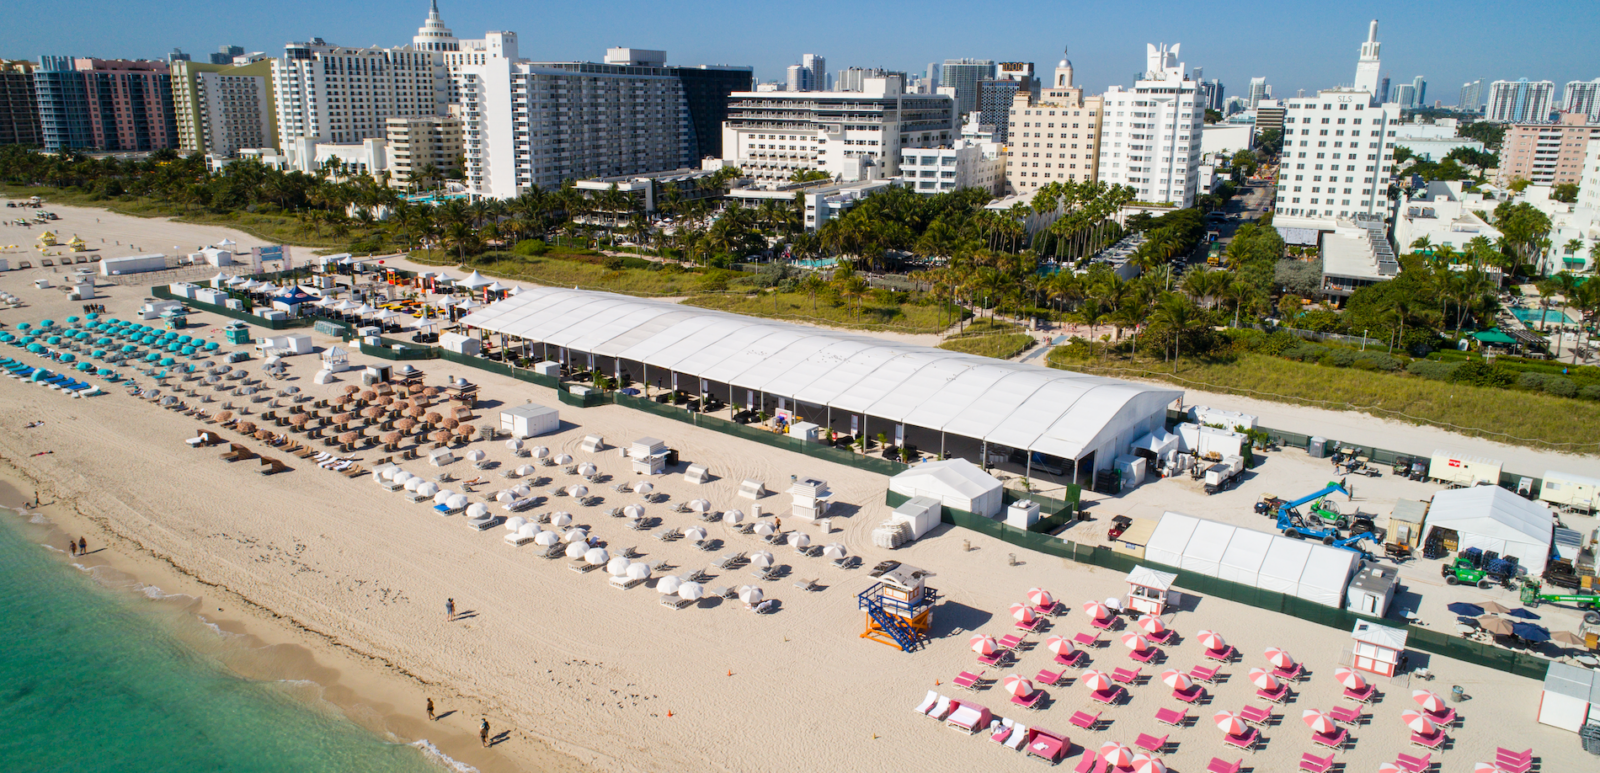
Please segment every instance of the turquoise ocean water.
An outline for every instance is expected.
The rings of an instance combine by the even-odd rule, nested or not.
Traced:
[[[444,770],[416,747],[386,742],[335,712],[294,697],[292,684],[250,682],[231,674],[213,659],[184,645],[156,619],[135,609],[136,599],[104,587],[26,538],[22,517],[12,510],[0,510],[0,616],[6,634],[0,642],[0,769],[10,773],[54,771],[117,771],[128,773],[215,771],[251,772],[370,771],[377,773],[405,773]]]

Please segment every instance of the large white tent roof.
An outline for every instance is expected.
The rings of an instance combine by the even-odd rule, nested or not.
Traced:
[[[1302,598],[1336,608],[1343,606],[1346,585],[1358,567],[1358,554],[1352,551],[1261,532],[1167,511],[1161,518],[1146,544],[1145,559],[1198,573]]]
[[[1485,485],[1437,492],[1428,510],[1426,525],[1430,528],[1449,528],[1458,532],[1460,549],[1475,547],[1517,557],[1521,566],[1535,577],[1543,572],[1553,539],[1554,521],[1546,506],[1525,499],[1497,486]]]
[[[989,517],[999,512],[1003,499],[1002,485],[999,480],[965,459],[957,458],[915,465],[892,477],[889,482],[889,490],[913,497],[932,497],[951,507]]]
[[[578,351],[622,359],[813,405],[820,405],[1074,460],[1104,444],[1130,426],[1160,414],[1182,391],[907,344],[616,294],[557,288],[534,288],[476,310],[463,319],[465,325]]]

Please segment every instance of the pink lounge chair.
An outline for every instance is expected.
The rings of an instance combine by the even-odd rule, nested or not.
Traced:
[[[1169,643],[1177,634],[1171,629],[1164,629],[1160,634],[1146,634],[1146,638],[1150,640],[1164,645]]]
[[[1532,756],[1521,758],[1497,755],[1496,759],[1495,766],[1506,773],[1529,773],[1532,767]]]
[[[1171,697],[1190,704],[1195,704],[1202,700],[1206,695],[1206,691],[1203,686],[1196,684],[1185,690],[1174,690]]]
[[[1157,711],[1155,717],[1158,722],[1171,726],[1176,726],[1181,727],[1187,721],[1188,717],[1187,710],[1177,710],[1169,708],[1162,708]]]
[[[1037,683],[1049,686],[1056,686],[1061,682],[1064,675],[1059,672],[1053,672],[1042,668],[1034,678]]]
[[[1153,647],[1142,650],[1131,650],[1129,653],[1130,658],[1141,663],[1149,663],[1162,652],[1158,648]]]
[[[1410,737],[1410,742],[1414,745],[1420,746],[1431,750],[1435,750],[1439,748],[1447,738],[1443,728],[1436,728],[1433,734],[1428,734],[1412,733]]]
[[[1019,696],[1012,696],[1011,703],[1030,710],[1037,710],[1040,706],[1045,694],[1044,690],[1036,690],[1026,698]]]
[[[1067,737],[1058,735],[1039,729],[1034,729],[1031,736],[1027,741],[1026,748],[1029,755],[1039,757],[1052,764],[1057,764],[1064,757],[1072,745]]]
[[[1418,757],[1402,753],[1396,754],[1396,765],[1411,773],[1422,773],[1430,768],[1431,764],[1431,753]]]
[[[1272,716],[1270,708],[1260,708],[1246,704],[1239,712],[1239,716],[1247,722],[1252,724],[1263,725],[1269,723]]]
[[[991,741],[997,743],[1005,743],[1016,729],[1012,726],[1003,724],[996,732],[991,735]]]
[[[1257,696],[1273,703],[1283,703],[1289,696],[1289,687],[1287,683],[1279,683],[1277,690],[1257,690]]]
[[[1343,692],[1344,697],[1361,703],[1367,703],[1371,701],[1376,694],[1376,688],[1374,684],[1368,683],[1363,689],[1359,690],[1345,689]]]
[[[1314,733],[1312,737],[1313,742],[1319,745],[1337,750],[1342,748],[1349,737],[1348,731],[1344,728],[1336,728],[1335,732],[1331,733]]]
[[[1013,634],[1009,634],[1004,636],[997,641],[998,646],[1007,650],[1017,650],[1024,643],[1024,639]]]
[[[1114,686],[1111,690],[1095,691],[1091,693],[1091,698],[1096,702],[1108,705],[1115,705],[1120,697],[1125,694],[1125,690],[1120,686]]]
[[[1335,757],[1331,754],[1324,758],[1319,758],[1309,753],[1303,754],[1299,764],[1299,769],[1308,773],[1327,773],[1332,767]]]
[[[1212,660],[1225,663],[1230,663],[1238,651],[1231,645],[1227,645],[1223,648],[1214,650],[1206,650],[1205,657]]]
[[[1299,681],[1304,673],[1304,668],[1302,664],[1298,663],[1294,663],[1292,668],[1276,668],[1272,671],[1273,675],[1281,679],[1293,681]]]
[[[1439,726],[1444,727],[1448,727],[1452,726],[1457,718],[1457,714],[1453,708],[1446,707],[1442,711],[1436,712],[1424,710],[1423,713]]]
[[[1196,666],[1191,668],[1188,674],[1191,679],[1208,683],[1214,683],[1216,678],[1219,674],[1219,670],[1202,666]]]
[[[1015,627],[1024,631],[1031,633],[1038,631],[1041,627],[1045,625],[1045,618],[1037,616],[1030,622],[1015,621]]]
[[[1092,730],[1098,722],[1100,717],[1100,713],[1091,714],[1081,711],[1076,711],[1068,721],[1073,725],[1085,729]]]
[[[1359,708],[1349,708],[1342,706],[1333,706],[1328,713],[1335,721],[1354,726],[1360,725],[1363,716]]]
[[[1009,655],[1009,651],[1005,649],[998,649],[990,655],[981,655],[976,659],[984,665],[991,666],[998,666],[1004,662]]]
[[[1053,616],[1067,611],[1066,606],[1057,601],[1052,601],[1050,605],[1044,606],[1035,606],[1031,609],[1038,615],[1047,616]]]
[[[955,686],[970,691],[976,691],[978,684],[987,670],[974,674],[964,671],[951,681]]]
[[[1230,746],[1253,752],[1256,745],[1260,737],[1259,731],[1255,727],[1250,727],[1245,734],[1239,736],[1229,735],[1224,735],[1224,743]]]
[[[1100,762],[1098,755],[1094,751],[1086,749],[1083,754],[1078,765],[1074,769],[1074,773],[1093,773],[1098,762]]]
[[[1206,769],[1208,773],[1239,773],[1242,768],[1243,758],[1231,764],[1219,758],[1212,758]]]
[[[1081,632],[1073,636],[1073,641],[1080,646],[1085,647],[1094,647],[1099,645],[1101,640],[1098,635],[1093,635],[1085,632]]]
[[[1531,747],[1520,752],[1516,752],[1502,747],[1497,747],[1496,754],[1497,760],[1526,761],[1531,761],[1532,757],[1532,751]]]
[[[1120,619],[1112,615],[1105,618],[1095,618],[1090,621],[1091,626],[1104,630],[1110,630],[1114,629]]]
[[[1054,656],[1054,661],[1062,666],[1073,667],[1080,667],[1087,656],[1082,650],[1074,649],[1070,657],[1064,657],[1058,654]]]
[[[1142,669],[1136,669],[1131,671],[1121,668],[1116,668],[1111,675],[1113,681],[1123,684],[1131,684],[1136,682],[1142,675]]]
[[[1134,745],[1138,748],[1153,753],[1160,753],[1166,746],[1170,735],[1159,737],[1155,737],[1141,732],[1136,739]]]

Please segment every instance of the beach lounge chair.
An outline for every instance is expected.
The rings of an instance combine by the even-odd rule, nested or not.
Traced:
[[[1029,756],[1037,757],[1052,765],[1057,764],[1064,758],[1072,745],[1067,737],[1058,735],[1039,729],[1034,729],[1025,743]]]
[[[1032,731],[1027,726],[1014,722],[1012,732],[1005,741],[1004,745],[1015,751],[1022,751]]]
[[[1259,725],[1264,725],[1269,724],[1272,717],[1271,709],[1265,708],[1261,708],[1249,705],[1245,705],[1239,712],[1239,716],[1246,722]]]
[[[1287,682],[1278,684],[1277,690],[1257,690],[1256,695],[1261,698],[1273,703],[1280,704],[1285,703],[1290,696],[1289,686]]]
[[[992,720],[991,711],[985,707],[968,702],[960,701],[952,701],[953,708],[946,721],[947,726],[964,731],[969,734],[975,734],[978,730],[987,728]]]
[[[1158,710],[1155,716],[1157,721],[1170,726],[1182,727],[1186,722],[1188,718],[1187,710],[1177,710],[1163,707]]]
[[[1011,703],[1030,710],[1037,710],[1042,706],[1042,702],[1046,692],[1042,690],[1036,690],[1025,698],[1022,696],[1012,696]]]
[[[954,686],[970,691],[976,691],[986,669],[976,674],[964,671],[951,681],[956,685]]]
[[[1423,713],[1435,723],[1441,727],[1452,727],[1457,718],[1457,714],[1453,708],[1445,707],[1443,710],[1435,712],[1424,709]]]
[[[1397,753],[1395,762],[1398,766],[1411,773],[1422,773],[1431,767],[1431,753],[1418,757],[1402,753]]]
[[[1155,737],[1148,734],[1140,733],[1137,737],[1134,743],[1135,747],[1156,754],[1162,753],[1166,746],[1170,735]]]
[[[1093,730],[1099,722],[1100,716],[1099,712],[1092,714],[1081,711],[1077,711],[1069,718],[1069,722],[1073,725],[1088,730]]]
[[[1094,627],[1104,630],[1114,630],[1121,620],[1117,617],[1112,615],[1104,618],[1097,618],[1091,619],[1090,624]]]
[[[1098,635],[1081,632],[1073,635],[1073,641],[1080,646],[1087,648],[1097,646],[1102,642]]]
[[[543,558],[554,560],[565,556],[565,545],[559,543],[554,545],[549,546],[542,555]]]
[[[583,560],[579,560],[569,564],[569,569],[578,573],[587,573],[596,569],[601,565],[591,564]]]
[[[653,521],[641,518],[629,521],[629,529],[637,531],[643,531],[648,529]]]
[[[1131,671],[1121,668],[1115,668],[1111,676],[1112,680],[1122,684],[1132,684],[1142,677],[1142,669],[1136,669]]]
[[[1313,742],[1318,745],[1337,750],[1342,749],[1345,743],[1349,738],[1349,733],[1345,728],[1337,727],[1333,733],[1314,733],[1312,737]]]
[[[1305,669],[1301,663],[1295,662],[1291,668],[1273,668],[1272,674],[1278,678],[1291,681],[1299,682],[1305,673]]]
[[[1080,761],[1074,769],[1074,773],[1095,773],[1097,769],[1102,773],[1105,767],[1103,761],[1098,757],[1097,753],[1086,748],[1084,752],[1081,756]]]
[[[937,702],[939,697],[937,692],[933,690],[929,690],[922,702],[917,705],[913,710],[920,714],[927,715],[933,708]]]
[[[1062,681],[1064,674],[1061,672],[1053,672],[1046,669],[1041,669],[1035,677],[1035,681],[1040,684],[1051,686],[1058,686]]]
[[[997,642],[1000,647],[1011,650],[1019,650],[1026,640],[1013,634],[1007,634],[999,639]]]
[[[981,655],[976,659],[981,663],[988,666],[998,666],[1007,660],[1010,654],[1010,650],[1003,648],[997,648],[994,652],[988,655]]]
[[[1529,773],[1533,765],[1532,752],[1531,748],[1522,753],[1516,753],[1500,748],[1497,752],[1494,765],[1506,773]]]
[[[1052,600],[1049,605],[1038,606],[1038,605],[1031,607],[1036,614],[1046,616],[1053,616],[1067,612],[1067,607],[1059,602]]]
[[[1335,706],[1329,710],[1328,715],[1335,721],[1354,726],[1361,725],[1362,714],[1360,708],[1355,708],[1340,706]]]
[[[1237,736],[1231,735],[1225,735],[1223,740],[1225,744],[1233,747],[1253,752],[1260,738],[1260,734],[1258,729],[1254,727],[1250,727],[1245,734]]]
[[[751,575],[762,581],[770,581],[776,579],[780,570],[780,566],[776,565],[763,569],[758,567],[751,572]]]
[[[1107,705],[1115,705],[1126,692],[1121,686],[1113,686],[1111,689],[1091,692],[1090,698],[1096,702]]]
[[[1433,750],[1440,748],[1447,738],[1443,728],[1441,727],[1435,729],[1434,733],[1428,734],[1412,733],[1410,737],[1410,742],[1414,745]]]
[[[1208,764],[1206,769],[1208,773],[1240,773],[1244,759],[1229,763],[1219,758],[1213,758]]]
[[[702,552],[710,552],[716,548],[719,543],[717,540],[707,539],[702,539],[695,542],[693,547]]]
[[[943,695],[939,695],[938,700],[934,707],[927,714],[927,715],[941,722],[949,715],[953,708],[952,701],[949,697]]]
[[[1227,645],[1221,649],[1209,650],[1204,653],[1206,658],[1216,661],[1226,663],[1230,663],[1238,651],[1231,645]]]
[[[999,725],[990,736],[991,741],[997,743],[1004,743],[1010,736],[1014,729],[1014,723],[1008,718],[1000,718]]]
[[[260,457],[260,462],[261,466],[257,470],[261,475],[266,476],[287,470],[289,468],[279,460],[265,457]]]
[[[1045,618],[1036,616],[1029,622],[1025,623],[1021,621],[1015,621],[1015,627],[1026,632],[1032,633],[1040,630],[1045,624]]]
[[[704,582],[709,576],[704,568],[690,571],[681,576],[685,582]]]
[[[339,470],[340,474],[348,478],[354,479],[366,475],[367,471],[362,465],[353,463],[348,469]]]
[[[1084,665],[1087,657],[1086,653],[1082,650],[1073,649],[1070,656],[1056,655],[1053,659],[1057,664],[1068,667],[1080,667]]]
[[[658,532],[654,535],[658,540],[665,542],[677,539],[682,536],[682,532],[676,527],[672,527]]]
[[[1359,690],[1345,689],[1343,692],[1344,697],[1364,704],[1372,701],[1376,695],[1377,692],[1375,684],[1367,683],[1363,689]]]
[[[1202,685],[1194,684],[1185,690],[1173,690],[1172,697],[1183,702],[1191,704],[1199,703],[1206,695],[1206,690]]]
[[[680,610],[696,603],[696,601],[675,596],[667,596],[661,599],[661,604],[676,610]]]
[[[1158,648],[1150,647],[1143,650],[1129,650],[1129,657],[1139,663],[1149,663],[1155,658],[1161,654],[1161,650]]]
[[[1327,773],[1332,767],[1335,757],[1332,753],[1324,758],[1319,758],[1314,755],[1309,753],[1303,754],[1299,764],[1299,769],[1308,773]]]
[[[795,581],[794,586],[796,588],[805,591],[813,591],[817,589],[816,579],[800,579]]]
[[[1146,638],[1159,644],[1165,645],[1171,643],[1176,637],[1176,632],[1168,628],[1157,634],[1146,634]]]
[[[738,589],[733,587],[725,586],[719,586],[712,589],[712,595],[728,600],[736,599],[738,594]]]
[[[711,565],[720,570],[727,570],[735,567],[744,561],[745,557],[745,553],[741,551],[720,557]]]

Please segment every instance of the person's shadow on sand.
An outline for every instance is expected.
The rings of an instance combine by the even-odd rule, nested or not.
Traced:
[[[464,610],[456,614],[454,620],[458,621],[475,618],[478,616],[475,610]]]
[[[434,721],[441,721],[448,717],[453,715],[458,712],[455,710],[450,710],[438,714],[434,717]]]
[[[509,730],[507,730],[499,733],[491,738],[488,745],[491,748],[500,743],[509,740],[511,734]]]

